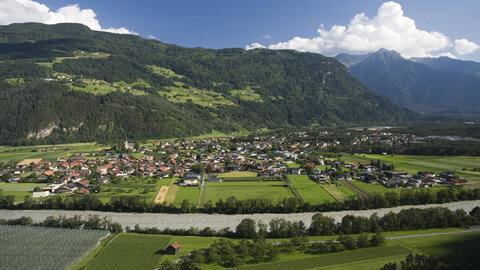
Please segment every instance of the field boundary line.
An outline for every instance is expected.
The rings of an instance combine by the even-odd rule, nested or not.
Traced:
[[[346,186],[354,191],[362,197],[368,199],[370,196],[365,192],[360,189],[347,181],[345,183]]]
[[[295,196],[303,201],[304,201],[304,200],[299,193],[292,184],[289,179],[287,175],[286,180],[287,184],[288,183],[290,188],[292,192]]]
[[[320,185],[324,191],[328,193],[335,201],[340,202],[335,196],[326,189],[324,187],[325,184],[321,185]]]

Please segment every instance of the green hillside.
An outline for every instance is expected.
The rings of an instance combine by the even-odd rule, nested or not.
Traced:
[[[213,130],[228,132],[244,129],[274,128],[317,125],[337,125],[372,122],[395,123],[416,117],[413,113],[401,108],[384,98],[371,93],[349,74],[348,69],[334,59],[317,54],[288,51],[228,49],[216,50],[197,48],[185,48],[135,36],[92,31],[87,27],[76,24],[48,25],[30,23],[0,26],[0,139],[6,144],[40,143],[54,143],[78,141],[109,141],[126,137],[138,139],[187,136],[209,133]]]

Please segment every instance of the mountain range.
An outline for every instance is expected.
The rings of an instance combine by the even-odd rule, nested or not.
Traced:
[[[447,57],[433,58],[419,58],[405,59],[398,52],[382,49],[376,52],[364,55],[355,55],[341,54],[334,57],[349,68],[350,72],[365,85],[368,89],[393,101],[399,105],[423,113],[472,114],[480,114],[480,63],[453,59]]]
[[[35,23],[0,26],[0,138],[4,144],[55,143],[81,141],[109,141],[122,139],[171,138],[209,133],[215,130],[225,132],[244,130],[321,125],[341,125],[355,123],[396,123],[417,117],[417,115],[370,91],[351,75],[346,67],[333,58],[311,53],[302,53],[290,50],[276,50],[258,49],[248,51],[238,48],[216,50],[200,48],[186,48],[132,35],[123,35],[94,31],[80,24],[65,24],[47,25]]]

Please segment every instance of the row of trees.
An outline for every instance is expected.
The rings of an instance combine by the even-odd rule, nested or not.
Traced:
[[[267,242],[264,238],[257,238],[252,241],[243,239],[237,243],[227,240],[221,239],[211,244],[210,247],[204,250],[194,250],[188,258],[183,258],[183,261],[177,265],[166,262],[161,265],[159,269],[197,269],[199,264],[218,264],[224,267],[237,267],[246,264],[253,264],[273,261],[281,254],[289,254],[295,251],[311,254],[322,254],[338,252],[346,250],[352,250],[361,248],[381,246],[385,243],[385,239],[379,233],[369,238],[365,235],[355,238],[348,235],[342,235],[336,241],[332,241],[309,243],[306,238],[297,237],[288,242],[276,243]]]
[[[75,229],[98,230],[107,230],[113,233],[119,233],[123,231],[122,226],[117,222],[113,222],[105,217],[101,219],[98,215],[89,215],[87,219],[82,219],[80,215],[76,215],[69,218],[65,216],[61,216],[57,217],[51,216],[47,217],[43,222],[36,223],[29,217],[23,217],[16,219],[5,220],[5,219],[0,220],[0,224],[9,225],[37,226],[59,228]]]
[[[401,194],[394,192],[388,192],[384,194],[370,194],[369,198],[350,197],[340,202],[324,202],[323,204],[313,205],[298,198],[286,198],[276,203],[269,199],[254,199],[238,200],[234,197],[230,197],[226,201],[220,200],[214,204],[210,200],[201,208],[192,205],[186,200],[178,207],[174,205],[165,203],[161,204],[155,204],[139,196],[121,196],[112,198],[109,203],[102,203],[95,195],[85,196],[75,196],[65,197],[57,195],[43,200],[41,204],[34,200],[28,199],[16,205],[14,197],[0,194],[0,208],[13,209],[55,209],[78,210],[90,210],[124,212],[185,213],[201,212],[208,213],[237,214],[264,213],[276,213],[317,212],[352,210],[362,210],[394,207],[404,205],[419,205],[480,199],[480,189],[475,190],[458,187],[452,187],[447,189],[435,190],[426,189],[412,190],[402,190]]]
[[[128,227],[125,229],[130,232],[149,234],[187,235],[194,236],[207,236],[230,237],[247,239],[266,238],[288,238],[309,236],[340,235],[371,233],[376,233],[390,231],[418,230],[434,228],[457,227],[476,225],[480,225],[480,207],[476,207],[469,214],[463,210],[452,211],[447,208],[436,207],[438,208],[417,209],[413,208],[409,209],[405,209],[397,213],[389,212],[380,218],[376,213],[368,217],[362,217],[351,215],[345,215],[339,223],[332,218],[319,213],[313,215],[310,225],[307,227],[303,221],[289,221],[279,218],[273,219],[267,224],[248,218],[243,219],[236,227],[234,231],[229,228],[225,228],[217,231],[209,227],[201,229],[196,228],[184,229],[168,229],[161,230],[157,228],[141,228],[138,224],[132,230]]]
[[[452,269],[473,270],[477,270],[480,264],[480,257],[476,253],[476,249],[471,249],[464,252],[451,252],[441,256],[435,257],[437,256],[418,254],[408,254],[405,260],[398,263],[389,263],[383,266],[380,270],[416,270],[420,269],[425,270],[443,270]]]

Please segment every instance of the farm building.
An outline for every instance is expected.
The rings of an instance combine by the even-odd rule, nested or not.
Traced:
[[[165,248],[165,254],[171,255],[175,255],[179,252],[180,246],[181,245],[177,242],[175,242]]]

